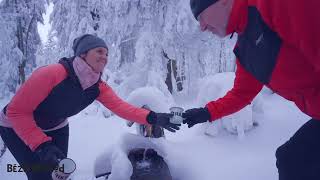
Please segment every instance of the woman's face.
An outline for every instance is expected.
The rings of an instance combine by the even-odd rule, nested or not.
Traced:
[[[108,57],[108,49],[107,49],[103,47],[98,47],[90,50],[85,54],[81,55],[81,59],[82,57],[88,65],[92,68],[94,72],[98,73],[102,73],[102,72],[104,68],[107,63]]]

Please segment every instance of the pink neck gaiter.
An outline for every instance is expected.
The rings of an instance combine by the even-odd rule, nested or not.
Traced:
[[[83,89],[84,90],[90,87],[96,83],[97,83],[100,78],[100,73],[98,73],[94,72],[90,66],[81,58],[77,56],[76,56],[73,62],[73,66],[75,73],[77,76]]]

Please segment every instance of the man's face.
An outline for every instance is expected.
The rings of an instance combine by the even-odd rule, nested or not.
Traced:
[[[200,24],[201,31],[209,31],[216,35],[220,37],[224,37],[227,35],[226,32],[228,22],[232,7],[233,0],[220,0],[210,6],[206,9],[198,16],[198,20]]]
[[[99,47],[92,49],[88,51],[85,55],[81,55],[81,56],[86,62],[93,70],[93,71],[97,73],[101,73],[102,72],[104,68],[107,63],[108,53],[108,49],[107,49],[103,47]]]

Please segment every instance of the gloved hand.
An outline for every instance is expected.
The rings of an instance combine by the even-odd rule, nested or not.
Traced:
[[[207,108],[195,108],[187,110],[183,113],[182,114],[183,119],[184,117],[183,124],[188,124],[188,126],[189,128],[195,125],[195,124],[202,123],[209,121],[211,118],[211,116]]]
[[[175,131],[181,129],[178,127],[182,125],[180,124],[175,124],[170,122],[170,118],[173,117],[173,114],[167,113],[156,113],[152,111],[151,110],[147,117],[147,122],[152,125],[156,125],[164,128],[168,130],[168,131],[175,132]]]
[[[54,168],[58,166],[60,160],[66,158],[66,155],[55,145],[50,141],[48,141],[41,144],[36,148],[35,152],[38,156],[39,157],[41,162],[47,165],[50,167]]]

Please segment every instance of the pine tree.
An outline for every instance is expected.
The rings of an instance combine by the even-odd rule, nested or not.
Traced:
[[[101,13],[104,12],[102,8],[105,7],[107,2],[103,0],[67,0],[69,1],[61,0],[52,0],[54,6],[52,14],[50,20],[52,28],[49,34],[53,37],[57,38],[57,45],[60,52],[60,56],[72,56],[73,54],[71,47],[72,47],[73,40],[77,37],[86,33],[95,34],[101,37],[103,37],[100,30],[101,26],[100,20],[104,15]]]
[[[36,52],[41,42],[38,32],[37,27],[38,22],[43,23],[43,18],[42,16],[45,11],[45,6],[47,2],[44,0],[3,0],[0,5],[0,12],[1,16],[0,23],[4,27],[2,30],[5,35],[6,36],[2,36],[1,43],[3,47],[0,51],[3,51],[4,56],[0,57],[0,62],[4,64],[3,68],[6,68],[6,75],[1,77],[1,81],[4,85],[4,89],[6,92],[6,89],[12,92],[15,92],[16,87],[24,82],[28,74],[31,74],[32,68],[36,66]]]
[[[169,0],[110,0],[106,1],[102,0],[53,0],[54,5],[54,11],[52,17],[52,33],[55,33],[58,45],[63,56],[69,56],[73,54],[71,49],[74,38],[85,33],[89,33],[96,34],[104,39],[109,46],[109,60],[108,65],[109,73],[122,74],[117,76],[112,76],[119,78],[114,80],[118,82],[128,83],[121,88],[127,87],[123,95],[140,86],[155,86],[168,92],[168,87],[164,88],[167,77],[167,74],[172,74],[167,66],[170,59],[175,62],[176,74],[172,81],[173,93],[177,91],[186,91],[186,93],[192,93],[193,84],[205,76],[214,74],[220,71],[234,71],[234,58],[232,54],[232,46],[228,39],[222,40],[211,34],[200,32],[199,26],[191,13],[188,1],[184,0],[173,1]],[[130,83],[133,81],[138,83]],[[147,74],[151,75],[146,77]]]

